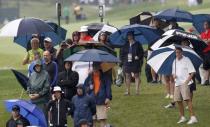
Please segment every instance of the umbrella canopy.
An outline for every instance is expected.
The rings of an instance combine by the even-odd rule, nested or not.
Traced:
[[[29,103],[31,102],[24,100],[17,99],[13,100],[5,100],[5,106],[8,112],[11,112],[12,110],[12,106],[14,105],[18,105],[20,108],[20,114],[22,115],[29,120],[30,124],[34,126],[47,127],[47,123],[43,112],[39,109],[37,108],[35,104]]]
[[[98,41],[98,37],[99,33],[103,31],[104,32],[105,32],[109,35],[114,32],[117,31],[117,28],[111,25],[102,23],[91,23],[84,26],[87,26],[88,32],[90,36],[92,36],[95,41]]]
[[[203,41],[200,39],[200,37],[194,34],[186,32],[180,30],[174,29],[175,30],[170,30],[166,32],[162,35],[161,39],[160,39],[154,43],[151,47],[152,50],[155,50],[159,48],[160,47],[166,46],[170,45],[174,43],[174,44],[178,44],[181,45],[182,40],[187,39],[190,43],[191,49],[192,47],[194,51],[201,56],[203,56],[203,51],[207,46],[207,44]]]
[[[67,39],[66,38],[66,36],[67,30],[55,23],[51,21],[45,21],[47,24],[51,26],[56,34],[63,40]]]
[[[153,16],[156,18],[163,19],[169,21],[184,22],[192,22],[192,15],[191,13],[184,10],[182,10],[175,8],[171,8],[173,9],[168,9],[158,12]]]
[[[122,27],[122,28],[110,35],[110,44],[115,46],[119,46],[119,47],[124,45],[126,43],[127,39],[126,40],[127,33],[132,31],[134,34],[135,40],[143,44],[148,44],[160,38],[161,35],[160,34],[157,29],[155,29],[149,26],[143,25],[136,24],[132,25],[127,25]]]
[[[115,56],[116,56],[116,52],[114,50],[107,46],[103,44],[98,42],[93,41],[91,42],[79,45],[75,45],[65,50],[64,51],[64,58],[66,58],[75,53],[79,51],[81,51],[87,49],[97,49],[110,53]]]
[[[0,36],[6,36],[15,37],[23,35],[40,34],[46,32],[54,32],[52,28],[53,27],[51,27],[46,23],[40,19],[34,18],[19,18],[21,19],[17,19],[10,22],[3,27],[0,32]]]
[[[85,50],[77,52],[65,59],[65,61],[75,61],[90,62],[100,62],[115,63],[120,62],[120,60],[118,58],[111,54],[107,52],[95,49],[88,49],[90,50]]]
[[[141,12],[141,13],[135,16],[130,18],[130,25],[134,24],[138,24],[143,25],[151,26],[153,25],[154,17],[153,18],[154,13],[146,12]],[[165,21],[161,20],[160,21],[160,29],[164,29],[169,26],[169,23]]]
[[[204,28],[203,25],[205,21],[206,21],[210,22],[210,14],[195,14],[197,15],[193,15],[193,25],[195,28],[199,33],[204,32]]]
[[[27,90],[27,85],[29,78],[20,72],[16,70],[12,69],[11,70],[15,76],[20,85],[25,89],[23,90]]]
[[[180,47],[182,46],[171,44],[173,45],[165,46],[167,47],[162,47],[158,49],[153,51],[148,61],[147,62],[154,70],[156,73],[161,74],[167,75],[172,74],[172,67],[173,61],[174,61],[176,57],[175,49],[176,47]],[[184,47],[182,47],[183,51],[183,55],[189,58],[192,62],[196,70],[199,68],[202,63],[202,59],[190,48]]]
[[[38,36],[40,36],[40,40],[42,40],[46,37],[50,37],[54,46],[55,46],[64,40],[65,40],[66,36],[67,30],[66,30],[63,28],[58,26],[56,23],[48,21],[44,21],[53,29],[53,32],[43,32]],[[29,43],[32,37],[32,34],[26,34],[28,35],[24,35],[18,36],[14,38],[14,42],[21,45],[22,47],[27,48],[28,43]],[[41,41],[39,42],[43,43],[43,41]],[[44,44],[40,44],[42,45]]]

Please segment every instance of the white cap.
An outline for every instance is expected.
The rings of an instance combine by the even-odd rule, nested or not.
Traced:
[[[62,92],[61,87],[57,86],[55,86],[53,90],[53,92],[60,91],[58,92]]]
[[[52,42],[51,38],[47,37],[43,40],[47,42]]]
[[[88,31],[87,27],[89,26],[81,26],[80,29],[79,33],[80,32],[87,32]]]

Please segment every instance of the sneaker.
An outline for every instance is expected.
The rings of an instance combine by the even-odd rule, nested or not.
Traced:
[[[160,80],[157,82],[160,84],[162,84],[162,81]]]
[[[185,117],[183,115],[177,123],[179,123],[177,124],[183,123],[187,121]]]
[[[158,83],[157,80],[154,80],[150,83]]]
[[[171,108],[175,108],[175,105],[174,105],[171,103],[163,107],[166,109]]]
[[[170,99],[173,99],[175,97],[172,95],[170,95]]]
[[[187,122],[188,125],[197,123],[198,121],[196,117],[195,116],[191,116],[190,120]]]
[[[184,108],[188,110],[190,108],[187,106]]]
[[[209,80],[206,80],[204,83],[204,85],[209,85]]]
[[[170,94],[168,94],[164,97],[167,99],[171,98],[170,97]]]

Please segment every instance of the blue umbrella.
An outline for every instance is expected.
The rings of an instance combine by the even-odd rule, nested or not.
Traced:
[[[42,39],[46,37],[50,37],[52,40],[52,42],[54,46],[58,44],[64,40],[65,40],[67,31],[64,28],[60,27],[55,23],[48,21],[45,22],[53,29],[53,32],[44,32],[40,33],[40,35]],[[14,38],[14,42],[22,46],[23,47],[27,48],[28,41],[29,43],[32,37],[32,34],[27,34],[25,35],[18,36]]]
[[[155,18],[164,19],[168,21],[184,22],[192,22],[192,15],[191,13],[184,10],[182,10],[175,8],[171,8],[173,9],[168,9],[158,12],[154,15]]]
[[[25,90],[27,90],[27,85],[29,78],[20,72],[16,70],[12,69],[11,69],[16,78],[19,83],[24,89]]]
[[[134,34],[135,40],[143,44],[148,44],[160,38],[161,35],[160,34],[157,30],[149,26],[136,24],[132,24],[134,25],[127,25],[122,27],[122,28],[110,35],[110,44],[116,46],[123,46],[126,42],[126,37],[128,32],[134,32]]]
[[[147,62],[154,70],[156,73],[161,74],[167,75],[172,74],[172,67],[173,61],[174,61],[176,57],[175,53],[175,49],[176,47],[180,47],[182,46],[171,44],[173,45],[165,46],[167,47],[162,47],[158,49],[153,51],[148,61]],[[183,51],[183,55],[189,58],[192,62],[196,70],[199,68],[202,63],[202,59],[190,48],[184,47],[182,47]]]
[[[100,62],[115,63],[120,62],[120,60],[118,58],[111,54],[107,52],[95,49],[88,49],[90,50],[85,50],[77,52],[70,56],[65,59],[65,61],[75,61],[90,62]]]
[[[29,120],[30,124],[34,126],[47,127],[47,123],[43,112],[39,109],[33,104],[28,101],[24,100],[16,99],[14,100],[5,100],[5,106],[7,110],[7,111],[11,112],[12,110],[12,106],[14,105],[18,105],[20,108],[20,114],[22,115]]]
[[[193,15],[193,25],[199,33],[204,32],[204,30],[203,25],[205,21],[206,21],[210,22],[210,14],[195,14],[197,15]]]
[[[67,30],[60,26],[57,26],[59,25],[55,23],[50,21],[45,21],[46,23],[52,27],[55,33],[59,36],[61,40],[65,40],[66,38],[66,36]]]
[[[52,28],[53,27],[50,27],[47,23],[46,24],[43,20],[35,18],[19,18],[21,19],[17,19],[12,21],[7,24],[1,29],[0,36],[6,36],[15,37],[19,36],[35,34],[39,34],[47,32],[54,32]]]

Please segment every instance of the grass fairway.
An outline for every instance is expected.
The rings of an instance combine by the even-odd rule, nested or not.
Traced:
[[[114,125],[114,127],[180,127],[186,127],[186,124],[178,125],[176,123],[178,119],[178,108],[172,109],[165,109],[162,107],[171,101],[164,98],[164,86],[161,84],[157,85],[153,85],[146,83],[145,75],[142,71],[141,80],[142,78],[141,93],[140,97],[133,94],[135,93],[134,86],[132,86],[132,95],[129,97],[123,95],[125,89],[124,85],[121,87],[112,86],[113,98],[110,109],[108,115],[110,124]],[[7,119],[8,119],[10,115],[7,111],[6,113],[3,102],[6,99],[11,99],[20,98],[22,90],[20,86],[16,80],[14,76],[9,69],[14,68],[26,72],[26,66],[22,66],[21,62],[25,54],[25,49],[14,43],[12,38],[0,38],[0,104],[0,127],[4,127]],[[162,6],[156,2],[148,4],[147,3],[140,5],[117,7],[113,8],[113,11],[107,12],[105,20],[107,22],[118,27],[122,26],[129,23],[128,18],[137,14],[142,11],[157,11],[166,8],[175,7],[179,7],[182,9],[186,9],[194,13],[210,13],[209,5],[210,7],[210,0],[205,0],[203,5],[195,7],[190,8],[185,5],[186,1],[178,0],[175,2],[172,0],[167,0],[166,4]],[[192,125],[192,127],[209,127],[210,123],[209,117],[210,111],[210,87],[204,87],[197,84],[197,90],[195,93],[193,102],[196,115],[197,115],[199,122],[198,124]],[[93,15],[97,11],[91,10],[91,7],[87,7],[88,12],[92,13],[90,15],[89,20],[80,22],[72,22],[68,25],[63,25],[68,31],[67,37],[70,37],[70,35],[74,30],[78,30],[80,26],[88,23],[95,22],[99,22],[99,17]],[[28,11],[23,11],[30,7],[23,7],[22,11],[21,9],[22,16],[28,16],[32,15],[36,17],[47,18],[53,17],[53,12],[46,16],[38,9],[32,12]],[[187,28],[191,25],[188,24],[180,24],[186,28]],[[25,92],[22,98],[27,99],[28,98]],[[70,127],[72,127],[72,123],[69,117],[69,123]],[[45,10],[50,12],[52,7]],[[188,112],[186,112],[186,116],[190,116]],[[40,5],[35,2],[34,5]],[[32,7],[31,6],[32,10],[36,7]],[[42,8],[43,6],[39,7]]]
[[[164,93],[164,86],[160,84],[156,85],[147,84],[145,79],[144,72],[142,75],[141,96],[135,96],[134,86],[132,86],[132,94],[131,97],[123,96],[124,90],[124,86],[120,87],[112,86],[113,94],[113,100],[111,104],[111,108],[108,114],[109,119],[109,123],[113,124],[116,127],[179,127],[176,123],[178,119],[178,108],[172,109],[164,109],[163,106],[167,104],[171,100],[164,99],[165,94]],[[5,111],[4,107],[3,100],[10,99],[19,98],[21,94],[22,90],[20,86],[15,79],[11,71],[7,70],[1,70],[0,73],[1,77],[0,78],[0,90],[1,88],[0,97],[0,125],[1,127],[5,126],[5,122],[9,117],[9,113]],[[196,115],[198,116],[199,123],[192,126],[195,127],[207,127],[210,125],[209,116],[210,110],[209,106],[210,104],[210,100],[209,95],[210,97],[209,87],[203,87],[199,85],[195,93],[194,98],[194,102],[193,102]],[[72,127],[72,123],[69,117],[69,123],[70,127]],[[24,92],[23,98],[27,99],[27,96]],[[188,112],[186,112],[186,116],[189,116]],[[181,126],[186,127],[186,125],[184,124]]]

